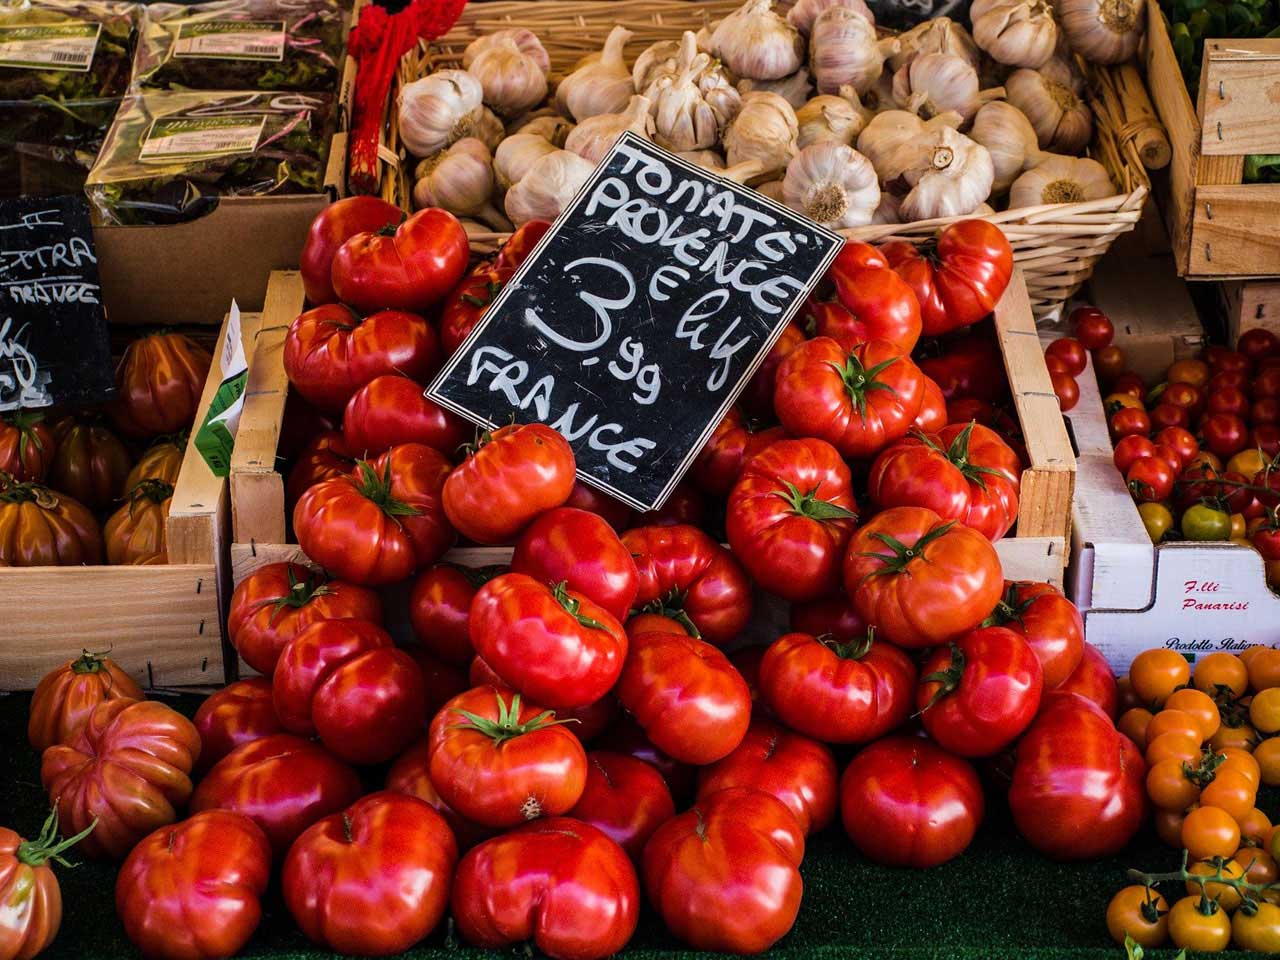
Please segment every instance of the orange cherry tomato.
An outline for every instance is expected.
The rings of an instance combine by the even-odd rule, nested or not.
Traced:
[[[1216,876],[1221,869],[1221,877],[1236,879],[1243,877],[1244,871],[1240,864],[1231,858],[1227,860],[1203,861],[1192,865],[1189,869],[1190,874],[1202,876]],[[1234,911],[1241,903],[1241,896],[1234,887],[1224,883],[1206,883],[1204,887],[1204,895],[1217,900],[1220,906],[1228,912]],[[1200,895],[1202,886],[1199,882],[1188,880],[1186,884],[1186,890],[1189,895]]]
[[[1200,787],[1185,775],[1183,767],[1184,761],[1173,759],[1159,761],[1148,769],[1146,779],[1147,793],[1154,805],[1162,809],[1182,811],[1197,801],[1201,793]]]
[[[1263,885],[1275,882],[1279,873],[1276,861],[1269,853],[1257,846],[1243,846],[1231,858],[1241,865],[1245,872],[1245,877],[1249,882]],[[1280,890],[1275,892],[1280,895]]]
[[[1157,834],[1161,841],[1168,846],[1177,849],[1182,848],[1181,831],[1185,816],[1183,812],[1176,810],[1157,809],[1153,816],[1153,822]]]
[[[1256,788],[1241,774],[1232,771],[1222,772],[1215,773],[1215,778],[1200,791],[1200,802],[1202,806],[1219,808],[1231,816],[1237,823],[1253,809],[1256,802]]]
[[[1261,782],[1265,782],[1262,778],[1262,772],[1259,759],[1252,753],[1238,747],[1227,747],[1216,752],[1226,757],[1218,768],[1218,772],[1225,772],[1231,770],[1240,773],[1250,780],[1256,790]]]
[[[1246,692],[1249,682],[1248,671],[1241,659],[1235,655],[1223,652],[1214,652],[1197,661],[1195,669],[1194,684],[1195,688],[1211,696],[1216,695],[1220,687],[1227,687],[1233,696],[1238,697]]]
[[[1280,737],[1267,739],[1257,746],[1253,754],[1253,758],[1259,767],[1260,782],[1268,786],[1280,786]]]
[[[1275,687],[1280,687],[1280,649],[1264,647],[1250,658],[1248,670],[1249,687],[1256,692]]]
[[[1261,738],[1250,724],[1242,724],[1234,727],[1223,724],[1210,740],[1210,744],[1216,752],[1220,752],[1229,747],[1233,747],[1250,752],[1255,749]]]
[[[1113,896],[1106,910],[1106,922],[1109,934],[1117,944],[1124,944],[1126,937],[1130,937],[1144,948],[1151,949],[1163,946],[1168,936],[1166,915],[1168,911],[1168,905],[1164,898],[1153,888],[1138,884],[1123,888]]]
[[[1202,752],[1201,742],[1198,737],[1175,731],[1170,731],[1154,739],[1148,744],[1145,756],[1146,762],[1151,766],[1164,760],[1175,759],[1198,765]]]
[[[1195,716],[1182,710],[1170,709],[1164,709],[1155,714],[1146,726],[1146,735],[1148,744],[1160,735],[1171,732],[1177,732],[1189,736],[1198,736],[1204,739],[1200,722]]]
[[[1174,945],[1185,950],[1204,952],[1220,952],[1229,945],[1231,937],[1231,918],[1213,901],[1197,895],[1184,897],[1175,903],[1168,916],[1168,930]]]
[[[1166,378],[1169,383],[1181,382],[1190,384],[1197,387],[1203,387],[1208,381],[1211,375],[1211,371],[1208,365],[1202,361],[1193,359],[1176,361],[1167,371]]]
[[[1136,744],[1147,744],[1146,729],[1153,716],[1150,711],[1142,707],[1131,707],[1122,714],[1116,724],[1117,729]]]
[[[1189,469],[1203,465],[1208,466],[1218,472],[1222,472],[1223,466],[1221,459],[1210,451],[1202,450],[1193,455],[1186,463],[1185,469]]]
[[[1257,692],[1251,701],[1249,711],[1250,723],[1260,733],[1268,735],[1280,732],[1280,687],[1268,687]]]
[[[1242,838],[1258,846],[1264,844],[1273,827],[1272,822],[1265,812],[1255,806],[1237,821],[1240,827]]]
[[[1216,856],[1227,858],[1240,846],[1240,831],[1235,819],[1225,811],[1217,807],[1201,806],[1188,813],[1184,819],[1181,828],[1181,842],[1192,860],[1206,860]]]
[[[1190,682],[1191,676],[1190,664],[1182,655],[1164,648],[1156,648],[1141,652],[1131,664],[1129,676],[1133,688],[1141,703],[1162,705],[1165,699],[1177,688]]]
[[[1195,688],[1182,688],[1170,695],[1165,702],[1165,710],[1177,710],[1189,714],[1195,718],[1201,730],[1202,738],[1206,740],[1212,737],[1219,728],[1221,720],[1219,710],[1211,696]]]

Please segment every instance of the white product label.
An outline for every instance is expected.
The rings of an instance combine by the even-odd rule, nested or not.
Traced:
[[[139,156],[141,162],[164,163],[180,159],[200,159],[253,153],[261,139],[266,117],[225,116],[221,117],[179,118],[159,118],[154,121],[143,142]]]
[[[248,21],[229,20],[189,22],[181,24],[173,47],[174,56],[184,58],[227,59],[278,62],[283,60],[285,44],[285,23],[281,21]]]
[[[102,27],[99,23],[72,22],[68,23],[0,27],[0,67],[86,72],[90,69]]]

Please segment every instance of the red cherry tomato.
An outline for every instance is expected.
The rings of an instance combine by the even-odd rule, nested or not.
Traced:
[[[1157,431],[1172,428],[1184,428],[1190,423],[1190,417],[1187,409],[1168,403],[1160,403],[1151,408],[1149,415],[1152,430]]]
[[[461,279],[466,268],[470,252],[466,231],[453,215],[441,209],[431,208],[418,211],[392,228],[390,224],[376,231],[358,233],[346,240],[334,253],[331,269],[331,281],[338,300],[366,313],[384,309],[424,312],[442,300]]]
[[[1149,414],[1144,410],[1131,407],[1126,407],[1118,410],[1109,417],[1109,425],[1111,432],[1115,438],[1119,439],[1129,435],[1150,436],[1152,425]]]
[[[1184,465],[1199,452],[1199,445],[1191,431],[1177,427],[1167,427],[1159,432],[1155,438],[1156,442],[1169,445],[1176,450]]]
[[[1173,493],[1175,477],[1175,469],[1168,461],[1157,456],[1153,456],[1136,460],[1125,474],[1126,484],[1137,502],[1158,502],[1168,499]]]
[[[517,542],[511,561],[512,572],[526,574],[542,583],[553,585],[564,581],[570,590],[581,594],[605,609],[620,621],[626,621],[640,586],[635,562],[612,528],[599,515],[564,506],[544,513],[528,527]]]
[[[1169,404],[1180,407],[1188,411],[1189,416],[1197,416],[1203,411],[1205,403],[1204,396],[1200,389],[1191,383],[1183,382],[1171,382],[1166,385],[1164,390],[1159,394],[1161,403]]]
[[[192,720],[200,735],[202,746],[197,771],[206,771],[241,744],[285,731],[273,707],[271,680],[264,677],[254,677],[233,683],[209,696],[201,705]]]
[[[1127,360],[1121,348],[1112,344],[1100,349],[1093,353],[1092,360],[1095,372],[1101,383],[1106,384],[1113,384],[1126,370]]]
[[[1068,323],[1076,337],[1088,351],[1098,351],[1112,344],[1115,333],[1115,327],[1104,312],[1094,306],[1083,306],[1073,309],[1068,318]]]
[[[1073,377],[1078,377],[1084,372],[1088,358],[1087,349],[1081,341],[1072,337],[1064,337],[1053,341],[1045,349],[1045,357],[1053,357],[1062,361],[1066,366],[1066,371]]]
[[[661,774],[649,764],[628,755],[606,751],[592,751],[587,754],[588,763],[586,783],[581,797],[568,816],[597,828],[621,847],[633,861],[638,860],[648,839],[657,828],[676,814],[670,790]]]
[[[1246,393],[1237,387],[1227,386],[1221,386],[1215,389],[1211,382],[1205,407],[1207,414],[1230,414],[1243,419],[1248,413],[1250,406],[1250,402]]]
[[[1138,460],[1156,456],[1156,445],[1150,438],[1140,435],[1132,434],[1123,437],[1116,442],[1113,453],[1113,461],[1116,467],[1122,474],[1126,474],[1132,465]]]
[[[1218,413],[1205,416],[1200,423],[1200,432],[1203,438],[1203,448],[1225,460],[1244,449],[1247,444],[1248,427],[1238,415]]]
[[[1141,399],[1146,396],[1147,391],[1145,383],[1139,375],[1129,370],[1118,375],[1112,383],[1111,388],[1113,393],[1126,393],[1136,398]]]
[[[1080,394],[1078,384],[1074,378],[1068,374],[1054,372],[1050,376],[1051,383],[1059,404],[1060,410],[1066,412],[1074,408],[1078,402]]]
[[[1280,423],[1280,399],[1273,397],[1261,397],[1251,404],[1247,418],[1254,428],[1264,424],[1275,424]]]
[[[1238,352],[1216,344],[1211,344],[1204,349],[1202,356],[1214,374],[1218,374],[1226,372],[1237,372],[1248,374],[1250,367],[1250,363],[1247,357]]]
[[[457,451],[471,436],[471,429],[460,419],[424,397],[422,387],[415,381],[400,375],[386,375],[375,378],[356,391],[348,402],[343,419],[343,433],[347,448],[354,456],[375,457],[398,445],[412,443],[421,443],[433,448],[452,459]]]
[[[1252,361],[1280,352],[1280,341],[1272,331],[1261,328],[1252,328],[1241,333],[1237,341],[1236,350]]]

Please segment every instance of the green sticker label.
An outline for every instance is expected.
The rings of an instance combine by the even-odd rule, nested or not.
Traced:
[[[220,370],[224,373],[224,377],[196,434],[194,444],[197,450],[216,476],[225,477],[229,475],[231,459],[247,381],[247,363],[244,355],[240,311],[234,299],[229,312],[226,335],[220,357]]]
[[[86,72],[90,69],[102,27],[100,23],[72,22],[55,24],[40,24],[0,27],[0,67],[10,68]]]
[[[158,118],[154,120],[141,146],[139,158],[143,163],[167,163],[177,160],[201,159],[252,153],[256,150],[265,124],[265,116],[250,117],[242,115],[209,117],[180,117]]]
[[[181,58],[225,59],[278,62],[283,60],[285,44],[285,21],[266,21],[214,20],[185,22],[180,25],[173,49],[173,56]]]

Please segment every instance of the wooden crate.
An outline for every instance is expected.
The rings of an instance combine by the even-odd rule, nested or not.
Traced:
[[[1280,184],[1242,184],[1244,160],[1247,155],[1280,153],[1280,110],[1274,97],[1280,88],[1280,39],[1206,40],[1197,104],[1193,105],[1176,60],[1165,21],[1156,0],[1148,0],[1148,36],[1146,62],[1148,86],[1173,148],[1166,216],[1179,274],[1196,280],[1280,275]]]
[[[1225,282],[1220,285],[1227,326],[1228,343],[1234,347],[1241,333],[1254,328],[1266,329],[1280,336],[1280,279]]]
[[[230,574],[226,550],[229,534],[228,481],[213,474],[190,440],[175,487],[166,529],[170,564],[161,566],[100,566],[0,568],[0,690],[32,689],[46,672],[86,650],[106,651],[144,687],[219,685],[224,682],[224,651],[221,627]],[[195,421],[200,424],[222,379],[221,355],[228,328],[224,320]],[[261,321],[259,314],[241,315],[246,356],[251,353]]]

